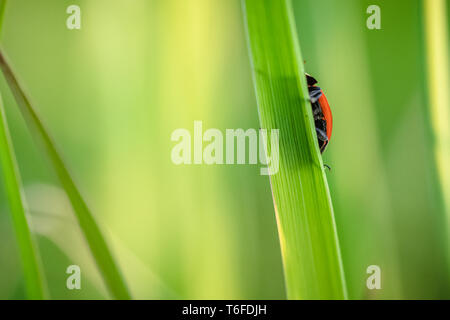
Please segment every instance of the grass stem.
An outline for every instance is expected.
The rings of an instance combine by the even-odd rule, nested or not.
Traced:
[[[0,160],[4,181],[6,188],[6,193],[12,216],[13,224],[17,238],[24,275],[24,281],[26,294],[28,298],[37,300],[45,298],[45,290],[44,279],[36,244],[33,240],[27,220],[25,199],[22,193],[22,185],[13,147],[9,132],[2,100],[0,97]]]
[[[280,139],[279,153],[280,171],[270,177],[284,268],[288,299],[345,299],[347,296],[343,270],[332,205],[322,160],[316,138],[304,69],[290,1],[282,0],[243,0],[244,13],[261,125],[269,132],[273,129],[279,129]]]
[[[50,161],[52,167],[55,171],[60,182],[67,194],[72,205],[82,231],[85,237],[102,276],[112,296],[117,299],[129,299],[130,295],[118,267],[96,222],[87,205],[74,182],[74,181],[47,130],[18,81],[5,56],[3,49],[0,49],[0,67],[23,115],[30,129]]]
[[[424,12],[424,21],[426,44],[426,59],[427,73],[428,93],[432,127],[434,132],[434,153],[445,207],[447,223],[447,246],[450,247],[450,129],[449,125],[450,121],[450,97],[449,92],[450,84],[449,65],[448,60],[449,54],[448,31],[447,9],[445,0],[423,0]]]

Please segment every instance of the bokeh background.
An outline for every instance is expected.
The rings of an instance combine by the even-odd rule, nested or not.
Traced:
[[[85,197],[106,235],[134,297],[141,299],[285,299],[284,279],[268,176],[259,175],[259,165],[174,165],[171,161],[171,131],[180,128],[193,129],[193,120],[203,120],[203,128],[259,128],[240,0],[38,0],[13,0],[6,9],[2,43],[14,67],[63,154]],[[420,0],[292,0],[306,71],[316,77],[327,94],[334,116],[333,137],[323,160],[334,169],[328,173],[350,298],[357,299],[450,298],[445,199],[450,196],[442,191],[434,157],[434,137],[427,90],[423,6]],[[51,297],[55,299],[102,299],[108,296],[64,193],[26,128],[7,86],[1,76],[0,85],[27,198],[31,224],[38,242]],[[0,189],[0,299],[24,299],[24,288],[17,248],[3,185]],[[82,290],[67,290],[65,269],[72,264],[80,265],[82,273]],[[366,290],[366,268],[374,263],[382,269],[382,290]],[[66,9],[71,3],[81,6],[82,30],[68,30]],[[371,3],[381,6],[382,30],[368,30],[366,9]]]

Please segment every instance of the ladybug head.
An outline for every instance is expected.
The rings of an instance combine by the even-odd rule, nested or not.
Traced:
[[[305,73],[307,80],[307,84],[308,86],[312,86],[318,83],[318,82],[315,78],[310,75],[306,73]]]

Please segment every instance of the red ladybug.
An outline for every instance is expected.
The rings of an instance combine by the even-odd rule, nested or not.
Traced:
[[[311,102],[315,125],[319,147],[322,154],[325,150],[331,137],[332,131],[332,115],[331,110],[329,104],[325,95],[320,87],[316,86],[317,80],[313,77],[308,74],[306,74],[308,88]]]

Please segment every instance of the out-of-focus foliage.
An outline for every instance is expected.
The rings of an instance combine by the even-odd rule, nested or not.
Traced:
[[[135,298],[285,298],[281,261],[268,177],[259,175],[259,166],[175,166],[171,161],[171,132],[179,127],[193,130],[193,120],[202,120],[205,128],[258,128],[258,118],[250,72],[240,1],[133,1],[78,1],[82,14],[82,29],[70,31],[66,27],[66,9],[73,1],[46,1],[32,2],[19,0],[8,3],[3,38],[4,47],[18,74],[52,133],[97,219],[104,227]],[[33,225],[42,238],[41,249],[52,298],[91,298],[107,296],[65,197],[25,128],[6,85],[2,82],[0,88],[5,94],[5,103],[26,192],[29,196]],[[21,297],[23,293],[14,242],[2,192],[0,223],[1,233],[0,268],[9,275],[0,279],[0,297]],[[69,264],[78,264],[88,282],[82,291],[65,290],[66,269]]]
[[[259,166],[244,165],[198,166],[175,166],[171,161],[171,133],[178,128],[193,130],[193,120],[202,120],[205,128],[260,128],[244,32],[240,0],[134,0],[76,0],[82,11],[82,30],[67,30],[65,9],[74,2],[67,0],[9,1],[5,16],[2,43],[19,76],[54,137],[98,221],[102,224],[135,298],[286,298],[280,252],[268,176],[259,176]],[[327,95],[334,115],[333,136],[323,161],[333,168],[328,174],[350,298],[449,298],[444,213],[434,158],[427,92],[422,4],[420,0],[345,0],[293,0],[306,71],[315,76]],[[72,299],[108,297],[71,211],[69,202],[35,146],[2,77],[0,87],[31,213],[32,227],[37,236],[51,297]],[[0,298],[25,298],[18,253],[2,185],[0,195]],[[65,289],[66,269],[69,264],[79,264],[83,273],[83,290]],[[366,29],[367,7],[376,3],[381,7],[382,30]],[[382,290],[366,289],[368,265],[380,265],[382,272]]]

